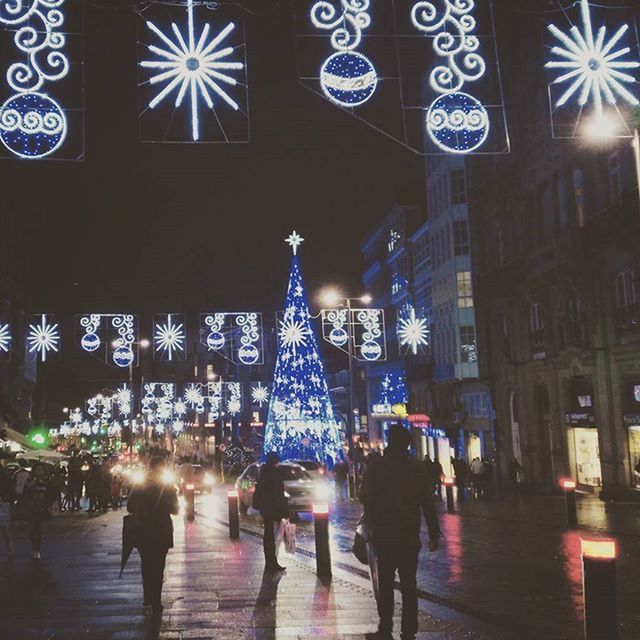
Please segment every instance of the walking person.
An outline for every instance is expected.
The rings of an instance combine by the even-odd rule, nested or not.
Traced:
[[[435,551],[439,548],[440,530],[433,494],[433,484],[425,465],[410,457],[408,449],[411,444],[411,434],[400,425],[394,425],[389,428],[388,444],[383,457],[370,460],[366,469],[361,500],[364,506],[366,518],[372,529],[373,543],[378,563],[379,586],[378,607],[380,621],[377,633],[366,636],[371,640],[392,640],[395,573],[399,574],[402,596],[402,611],[401,640],[414,640],[418,630],[417,571],[420,546],[421,511],[426,521],[430,538],[429,551]]]
[[[28,505],[28,519],[29,533],[32,550],[32,559],[41,560],[41,548],[43,533],[43,523],[51,519],[50,509],[56,498],[55,488],[43,464],[39,463],[34,466],[31,476],[24,487],[24,495]]]
[[[92,463],[87,475],[86,486],[86,491],[89,502],[88,513],[98,512],[100,506],[99,501],[99,495],[102,481],[100,468],[95,462]]]
[[[473,489],[476,499],[482,498],[483,492],[483,485],[485,466],[479,457],[475,457],[470,466],[470,470],[472,478]]]
[[[127,510],[136,517],[137,537],[137,545],[140,555],[145,607],[150,607],[154,616],[159,617],[162,612],[161,596],[164,570],[168,550],[173,547],[173,525],[171,516],[179,514],[179,504],[175,487],[163,480],[164,458],[155,457],[151,460],[146,482],[133,489],[127,503]]]
[[[283,478],[278,468],[280,463],[279,455],[275,452],[269,452],[266,457],[266,463],[261,466],[257,483],[253,498],[253,508],[260,511],[264,525],[263,547],[264,551],[266,572],[283,572],[286,568],[278,564],[276,556],[275,543],[275,526],[279,524],[282,519],[288,516],[288,508]]]
[[[0,466],[0,533],[6,548],[9,558],[13,553],[13,545],[10,532],[11,510],[14,497],[13,485],[9,473],[4,467]]]
[[[334,466],[333,471],[336,499],[340,502],[344,502],[346,498],[348,498],[347,486],[348,470],[349,472],[348,465],[343,461],[338,461]]]
[[[455,483],[458,493],[458,498],[461,502],[465,500],[466,483],[469,469],[467,463],[461,458],[452,456],[451,461],[455,476]]]

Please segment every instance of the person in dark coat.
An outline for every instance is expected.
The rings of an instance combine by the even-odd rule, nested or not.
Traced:
[[[128,500],[127,509],[137,518],[137,547],[140,554],[145,606],[150,606],[154,615],[158,616],[162,613],[161,595],[164,569],[168,550],[173,547],[173,525],[171,516],[179,514],[179,505],[175,486],[163,482],[164,458],[152,458],[146,482],[133,490]]]
[[[393,425],[389,430],[388,445],[383,457],[371,459],[366,469],[361,499],[365,510],[365,517],[372,529],[373,542],[378,562],[379,586],[378,611],[380,619],[378,632],[367,637],[382,640],[391,640],[394,608],[394,585],[396,570],[399,575],[402,594],[402,617],[401,640],[413,640],[418,630],[418,615],[416,578],[420,546],[421,511],[426,521],[430,538],[429,551],[435,551],[439,548],[440,530],[433,492],[433,482],[425,465],[410,457],[408,450],[411,443],[411,434],[400,425]]]
[[[29,507],[28,514],[29,533],[32,550],[32,559],[41,560],[41,546],[43,534],[43,523],[51,518],[50,509],[56,498],[55,489],[43,464],[35,464],[32,473],[25,486],[24,492],[27,498]]]
[[[284,571],[286,569],[277,563],[275,548],[275,526],[284,518],[288,517],[288,507],[285,495],[284,480],[279,470],[280,458],[276,452],[267,453],[265,464],[261,466],[253,500],[253,507],[259,510],[263,519],[264,527],[263,541],[265,561],[265,571],[270,572]]]

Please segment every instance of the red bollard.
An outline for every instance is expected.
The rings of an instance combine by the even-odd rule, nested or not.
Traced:
[[[616,559],[617,553],[615,541],[611,540],[581,540],[583,568],[585,640],[616,640],[618,636],[617,602],[616,585]]]

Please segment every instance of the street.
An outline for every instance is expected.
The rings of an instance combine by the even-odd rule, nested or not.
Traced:
[[[142,638],[214,638],[218,639],[337,638],[359,639],[376,628],[377,617],[366,569],[350,553],[352,533],[360,508],[352,503],[337,504],[332,510],[333,581],[323,583],[315,577],[313,528],[310,517],[304,516],[298,527],[298,553],[281,558],[288,570],[281,578],[263,575],[260,521],[251,513],[241,518],[241,541],[233,542],[228,539],[226,491],[219,486],[212,496],[198,496],[195,522],[185,522],[183,514],[175,518],[176,546],[169,554],[163,595],[165,607],[162,623],[156,626],[143,616],[138,556],[135,551],[120,580],[118,576],[122,511],[91,517],[85,513],[57,515],[47,526],[41,563],[30,562],[25,532],[16,527],[16,558],[1,564],[0,593],[2,628],[8,638],[73,640],[82,637],[115,640]],[[422,553],[418,583],[420,590],[420,638],[432,640],[504,640],[533,638],[577,640],[582,637],[582,597],[579,539],[586,532],[566,531],[562,525],[562,503],[556,498],[540,498],[518,505],[505,502],[464,503],[460,515],[442,515],[443,545],[435,554]],[[582,521],[593,523],[593,533],[613,535],[619,543],[618,587],[622,640],[636,639],[640,632],[640,616],[636,608],[640,592],[636,579],[640,555],[639,509],[627,504],[607,509],[602,504],[583,497],[579,512]]]

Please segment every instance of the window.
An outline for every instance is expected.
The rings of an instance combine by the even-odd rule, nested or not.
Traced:
[[[477,362],[477,355],[475,331],[475,327],[472,325],[468,326],[460,326],[460,343],[461,363],[472,363]]]
[[[573,181],[574,199],[576,210],[577,223],[579,227],[583,227],[585,223],[585,196],[583,172],[579,169],[573,169]]]
[[[473,308],[473,295],[471,275],[471,271],[457,272],[457,282],[458,304],[458,308]]]
[[[627,269],[627,270],[619,272],[616,279],[616,289],[617,307],[620,308],[636,304],[635,279],[635,275],[632,269]]]
[[[544,349],[544,327],[541,307],[540,303],[533,303],[530,308],[530,331],[533,351],[540,351]]]
[[[454,223],[454,250],[456,256],[462,256],[469,255],[470,251],[470,247],[468,223],[467,220],[456,220]]]
[[[450,181],[451,201],[453,205],[463,204],[467,202],[465,171],[464,169],[455,169],[450,172]]]

